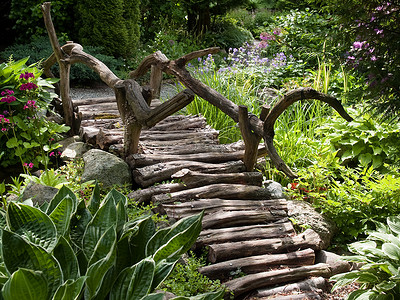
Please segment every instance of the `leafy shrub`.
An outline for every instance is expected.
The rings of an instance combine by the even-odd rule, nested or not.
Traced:
[[[210,31],[204,38],[207,44],[214,44],[226,50],[230,48],[237,48],[241,46],[247,42],[251,43],[254,39],[250,31],[244,28],[237,24],[235,20],[229,19],[223,19],[219,20],[212,26]]]
[[[164,293],[150,294],[170,273],[181,254],[188,250],[197,237],[201,229],[202,213],[180,220],[171,227],[162,229],[156,232],[154,223],[149,216],[127,221],[127,200],[123,195],[112,189],[101,202],[98,186],[94,190],[90,202],[86,205],[84,201],[79,201],[69,189],[63,187],[46,207],[37,208],[22,204],[9,203],[7,211],[1,211],[2,242],[1,273],[1,288],[4,299],[28,298],[24,295],[35,295],[31,299],[97,299],[101,298],[116,299],[162,299]],[[211,298],[221,298],[223,291],[214,294]]]
[[[363,114],[351,122],[344,123],[340,118],[335,118],[328,122],[321,128],[321,132],[333,147],[337,154],[342,164],[353,166],[361,165],[363,167],[367,167],[372,165],[374,169],[384,171],[385,169],[384,164],[399,164],[400,158],[400,153],[398,147],[398,141],[400,137],[400,126],[396,123],[378,122],[368,114]],[[357,110],[352,112],[357,114]]]
[[[201,267],[206,265],[204,259],[195,257],[194,253],[189,253],[191,254],[184,263],[178,262],[175,268],[171,273],[170,277],[162,284],[163,289],[172,293],[176,295],[180,295],[189,297],[208,292],[215,292],[221,289],[221,283],[217,280],[213,281],[208,278],[197,271]]]
[[[350,244],[348,248],[355,256],[341,257],[345,260],[362,264],[359,270],[354,271],[333,276],[330,279],[336,281],[333,290],[346,285],[356,282],[360,283],[361,287],[347,296],[347,299],[398,299],[400,296],[400,237],[400,218],[396,216],[386,218],[387,225],[381,223],[377,223],[377,230],[369,233],[366,240]]]
[[[46,34],[46,29],[43,22],[43,17],[41,9],[41,5],[44,1],[32,0],[11,0],[10,19],[15,20],[16,24],[14,29],[17,34],[17,40],[20,42],[30,41]],[[56,29],[61,34],[67,34],[76,37],[76,32],[74,26],[76,22],[74,22],[74,7],[78,1],[74,0],[57,0],[51,1],[52,7],[52,19]],[[28,55],[25,53],[24,57]]]
[[[0,53],[0,58],[5,61],[11,56],[16,60],[18,60],[29,56],[27,63],[32,64],[46,59],[53,53],[51,45],[47,36],[41,36],[26,44],[16,44],[9,47]],[[124,66],[124,62],[120,59],[118,60],[111,56],[103,54],[103,50],[101,47],[85,46],[84,51],[96,57],[108,66],[116,74],[123,72]],[[93,81],[99,81],[100,79],[96,73],[86,66],[82,64],[74,64],[71,68],[70,78],[73,83],[87,83]],[[58,68],[54,65],[52,69],[53,74],[58,75]]]
[[[2,158],[0,165],[3,167],[14,165],[19,162],[28,170],[40,164],[47,166],[49,162],[49,158],[48,154],[58,148],[59,146],[56,142],[60,134],[69,130],[67,126],[57,124],[46,119],[43,115],[48,107],[50,102],[55,95],[47,90],[54,87],[51,85],[56,81],[52,79],[44,79],[40,78],[41,72],[36,65],[26,66],[27,58],[15,62],[11,60],[6,63],[0,64],[0,89],[1,93],[0,106],[1,113],[0,118],[1,129],[0,136],[0,158]]]

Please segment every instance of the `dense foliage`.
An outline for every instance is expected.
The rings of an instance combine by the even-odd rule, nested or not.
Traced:
[[[56,81],[52,79],[44,79],[40,78],[41,72],[36,65],[26,66],[27,58],[15,62],[11,60],[7,63],[0,64],[0,91],[1,95],[0,102],[0,123],[1,127],[0,138],[0,166],[5,167],[19,163],[27,170],[37,167],[41,165],[47,166],[49,162],[51,152],[54,156],[56,149],[60,146],[56,143],[60,133],[67,132],[70,128],[47,120],[44,116],[54,95],[48,89],[53,88],[52,84]]]
[[[1,211],[2,238],[1,243],[2,252],[1,263],[1,289],[4,299],[99,299],[163,299],[163,293],[151,294],[167,277],[182,254],[188,250],[196,239],[201,229],[202,213],[180,220],[171,227],[157,231],[150,216],[138,218],[128,221],[127,212],[127,198],[113,189],[101,200],[97,185],[87,206],[66,188],[62,188],[50,203],[38,209],[26,204],[9,203],[7,211]],[[206,298],[221,298],[224,291],[220,291]]]

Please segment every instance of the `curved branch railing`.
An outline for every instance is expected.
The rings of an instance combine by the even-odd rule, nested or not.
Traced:
[[[125,157],[138,151],[139,136],[143,126],[150,127],[189,104],[194,98],[194,93],[215,106],[239,124],[245,144],[245,155],[244,160],[247,170],[253,169],[258,153],[259,140],[264,139],[265,149],[276,168],[292,178],[298,177],[285,163],[278,154],[273,144],[274,132],[274,125],[279,116],[292,104],[301,100],[314,99],[322,101],[333,107],[347,122],[352,120],[338,100],[330,95],[321,93],[311,88],[300,88],[289,92],[270,110],[264,108],[260,117],[247,113],[247,108],[237,105],[216,91],[190,75],[189,71],[185,67],[188,62],[193,59],[218,52],[220,48],[209,48],[193,52],[171,61],[162,53],[158,51],[146,57],[137,68],[129,74],[130,79],[124,80],[119,78],[103,63],[94,57],[84,52],[81,45],[70,42],[60,48],[51,19],[50,12],[50,3],[46,2],[42,6],[43,15],[54,53],[43,64],[46,75],[51,76],[50,67],[57,62],[60,67],[60,94],[62,99],[65,121],[76,133],[79,115],[74,114],[72,102],[69,93],[69,70],[71,65],[75,63],[82,63],[98,73],[103,82],[114,90],[118,107],[124,126],[124,153]],[[162,76],[162,72],[175,76],[187,89],[155,108],[150,108],[151,100],[158,98]],[[150,84],[150,91],[146,91],[134,80],[148,72],[151,71]]]

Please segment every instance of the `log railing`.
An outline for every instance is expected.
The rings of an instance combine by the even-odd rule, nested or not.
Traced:
[[[43,63],[44,71],[47,76],[51,76],[50,67],[57,62],[60,69],[60,95],[62,100],[64,116],[66,125],[70,126],[73,133],[77,132],[80,123],[79,116],[74,112],[69,90],[69,71],[72,64],[77,63],[82,63],[98,73],[102,81],[114,90],[118,107],[124,126],[124,151],[125,157],[131,154],[137,153],[140,133],[143,126],[150,127],[183,108],[193,100],[195,94],[207,101],[218,108],[238,123],[245,143],[245,154],[243,160],[248,171],[253,169],[259,153],[258,146],[262,138],[264,139],[265,149],[274,165],[292,179],[297,176],[285,163],[278,154],[273,144],[274,132],[274,125],[279,116],[292,104],[301,100],[314,99],[329,103],[347,122],[352,120],[337,99],[329,95],[321,93],[311,88],[301,88],[290,91],[277,103],[271,109],[263,105],[260,117],[247,113],[247,107],[237,105],[210,87],[190,75],[185,66],[190,60],[218,52],[220,48],[210,48],[197,51],[187,54],[175,60],[169,60],[160,50],[146,57],[137,68],[129,74],[130,79],[124,80],[119,78],[103,63],[94,57],[84,52],[81,45],[70,42],[60,48],[50,14],[50,1],[42,4],[42,9],[46,27],[54,53]],[[151,100],[159,98],[161,86],[162,72],[172,75],[178,79],[187,89],[155,108],[150,108]],[[150,70],[150,90],[143,89],[135,80],[148,72]]]

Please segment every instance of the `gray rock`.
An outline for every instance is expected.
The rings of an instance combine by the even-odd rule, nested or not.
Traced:
[[[315,263],[324,263],[328,264],[331,270],[332,271],[331,276],[341,273],[349,272],[351,268],[351,266],[349,262],[342,260],[340,256],[334,253],[323,250],[321,250],[316,252]]]
[[[132,182],[130,169],[127,163],[120,158],[110,153],[97,149],[91,149],[83,155],[84,163],[85,164],[84,171],[82,177],[82,181],[85,182],[91,180],[96,180],[102,183],[105,188],[110,187],[114,185],[118,185],[131,184]]]
[[[272,180],[268,180],[263,182],[264,187],[268,192],[269,193],[271,198],[274,199],[285,199],[288,197],[284,194],[284,190],[281,184]]]
[[[76,142],[69,144],[62,153],[60,158],[64,161],[69,161],[83,157],[83,154],[90,150],[90,146],[88,144],[81,142]]]
[[[68,146],[69,145],[76,142],[80,142],[83,140],[78,136],[72,136],[74,137],[69,137],[65,139],[58,142],[61,146],[59,149],[61,152],[65,150]]]
[[[34,205],[41,205],[45,202],[50,202],[58,192],[59,190],[56,188],[44,185],[30,181],[32,182],[29,182],[24,191],[22,194],[22,201],[24,201],[28,199],[32,199]]]
[[[319,213],[308,203],[304,201],[294,200],[288,200],[288,217],[296,220],[299,225],[305,225],[311,227],[320,237],[322,241],[322,248],[325,249],[329,246],[334,233],[336,229],[335,224],[331,221]]]

